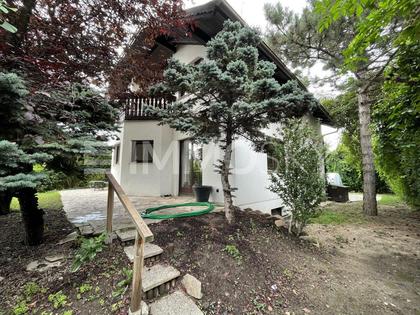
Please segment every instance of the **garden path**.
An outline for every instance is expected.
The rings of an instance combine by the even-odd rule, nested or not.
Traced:
[[[100,233],[105,230],[106,221],[107,189],[102,190],[86,189],[73,189],[60,191],[62,201],[64,210],[69,221],[78,227],[90,225],[96,234]],[[128,196],[138,211],[141,212],[147,208],[170,204],[191,202],[195,200],[193,196],[148,197]],[[113,230],[119,230],[129,228],[134,226],[129,216],[116,196],[115,195],[113,221]],[[193,207],[180,207],[167,210],[163,210],[159,211],[160,214],[175,213],[179,213],[188,211],[192,211]],[[159,222],[160,220],[144,219],[147,224]],[[197,211],[197,206],[193,209]]]

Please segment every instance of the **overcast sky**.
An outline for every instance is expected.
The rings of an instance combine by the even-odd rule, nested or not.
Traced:
[[[267,22],[264,15],[264,10],[263,8],[265,3],[276,3],[279,1],[284,6],[298,13],[300,13],[307,4],[307,0],[226,0],[234,9],[250,26],[257,27],[263,32],[265,32],[267,27]],[[328,144],[330,149],[335,149],[339,140],[339,133],[335,133],[331,134],[330,133],[336,130],[327,126],[322,126],[322,133],[330,135],[324,137],[325,142]],[[327,86],[322,88],[309,86],[309,90],[312,92],[318,97],[333,95],[334,91]],[[317,65],[307,73],[311,76],[316,76],[321,77],[325,73],[322,69],[322,65]],[[203,4],[210,1],[206,0],[186,0],[187,7],[190,7]],[[287,59],[283,61],[287,63]],[[283,60],[282,56],[280,56]]]

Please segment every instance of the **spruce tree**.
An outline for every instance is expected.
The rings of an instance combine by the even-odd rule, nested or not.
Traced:
[[[164,74],[164,81],[150,89],[153,95],[177,94],[184,96],[167,109],[148,109],[160,118],[162,124],[166,124],[179,131],[186,133],[198,141],[205,143],[213,141],[219,145],[223,155],[216,166],[216,170],[220,173],[224,196],[224,207],[226,218],[230,224],[234,221],[233,191],[229,179],[233,141],[241,137],[255,144],[264,142],[266,136],[260,131],[271,123],[277,123],[288,117],[301,116],[316,106],[316,102],[311,94],[301,89],[296,81],[290,81],[281,85],[274,77],[276,66],[271,62],[260,60],[258,49],[261,39],[257,32],[247,27],[243,27],[239,22],[233,22],[228,20],[224,24],[223,30],[207,43],[207,58],[197,65],[191,64],[185,64],[173,59],[169,61],[168,67]]]
[[[0,73],[0,119],[1,123],[0,136],[1,143],[0,150],[0,208],[3,213],[8,211],[12,196],[16,196],[19,200],[23,221],[26,231],[26,243],[30,245],[36,245],[41,243],[43,238],[43,211],[38,207],[37,198],[37,192],[42,181],[46,174],[33,173],[33,168],[35,164],[41,163],[46,171],[58,171],[68,175],[80,166],[73,161],[84,154],[95,154],[102,145],[98,140],[105,140],[110,133],[116,129],[115,122],[118,115],[117,104],[107,102],[100,94],[87,87],[80,84],[69,85],[53,91],[32,92],[28,89],[26,81],[19,75],[15,73]]]

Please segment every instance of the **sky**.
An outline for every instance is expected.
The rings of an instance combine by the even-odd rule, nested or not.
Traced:
[[[266,31],[268,25],[264,15],[264,3],[270,3],[274,4],[279,1],[285,7],[287,7],[299,14],[304,9],[307,4],[307,0],[226,0],[234,9],[250,26],[259,28],[262,32]],[[322,134],[324,134],[324,140],[331,151],[336,148],[338,144],[340,135],[340,131],[336,132],[336,129],[326,126],[322,126]],[[309,86],[309,90],[318,97],[326,96],[335,94],[335,91],[326,85],[322,88]],[[309,76],[316,76],[321,77],[327,73],[322,70],[322,65],[320,63],[308,71]],[[203,4],[210,1],[208,0],[186,0],[186,8]],[[287,59],[283,61],[287,63]]]

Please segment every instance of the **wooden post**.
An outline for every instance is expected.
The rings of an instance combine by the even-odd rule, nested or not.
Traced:
[[[113,215],[114,199],[114,190],[111,182],[109,182],[108,185],[108,190],[107,209],[107,220],[106,229],[108,237],[108,243],[112,243],[112,219]]]
[[[133,269],[131,301],[130,306],[130,310],[132,314],[133,314],[140,310],[141,306],[142,292],[142,276],[144,260],[144,241],[141,236],[137,230],[136,237],[134,247],[134,260]]]

